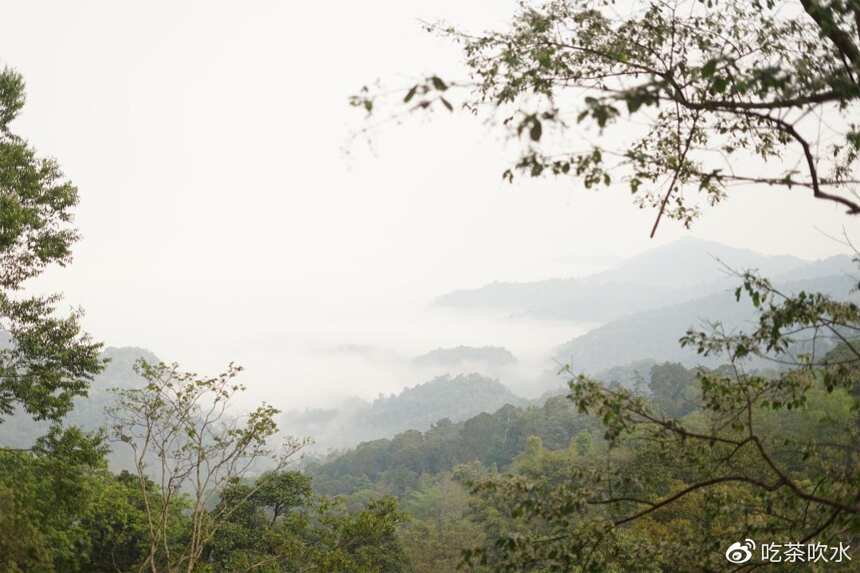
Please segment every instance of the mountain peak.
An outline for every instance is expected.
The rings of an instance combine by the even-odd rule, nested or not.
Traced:
[[[573,279],[551,279],[526,283],[493,283],[477,289],[455,291],[441,296],[434,301],[440,305],[463,308],[490,308],[503,309],[533,317],[592,322],[601,322],[650,308],[665,306],[669,301],[682,302],[736,286],[737,280],[726,267],[739,271],[756,270],[766,277],[776,278],[790,275],[798,278],[850,273],[853,268],[848,257],[840,256],[813,262],[789,255],[768,255],[695,237],[686,236],[681,239],[657,246],[622,261],[610,269],[589,276]]]
[[[738,270],[756,269],[767,275],[779,275],[807,264],[805,260],[789,255],[767,255],[748,250],[694,237],[689,236],[651,249],[627,259],[615,267],[591,277],[598,282],[629,282],[644,285],[682,289],[726,280],[726,272],[722,264]]]

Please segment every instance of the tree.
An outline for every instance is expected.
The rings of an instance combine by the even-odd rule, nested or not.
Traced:
[[[435,74],[401,90],[364,88],[349,101],[369,114],[398,120],[412,112],[461,109],[480,117],[521,143],[519,157],[502,176],[511,181],[516,172],[528,176],[577,176],[587,189],[625,181],[638,205],[657,209],[651,237],[664,215],[689,225],[700,212],[700,203],[718,204],[734,184],[750,184],[809,189],[814,197],[841,205],[851,214],[859,213],[857,162],[860,154],[860,128],[856,122],[860,97],[860,4],[855,0],[826,1],[820,0],[637,0],[622,8],[610,0],[550,0],[538,5],[523,1],[508,30],[470,34],[442,24],[427,24],[425,28],[461,45],[468,77],[460,81]],[[597,130],[597,137],[583,135],[588,128]]]
[[[0,570],[12,573],[21,573],[25,571],[51,571],[53,566],[51,553],[46,541],[34,522],[33,518],[22,505],[11,488],[4,484],[0,488]]]
[[[113,476],[107,470],[105,456],[107,451],[103,435],[86,435],[76,428],[61,429],[54,427],[47,435],[40,438],[30,451],[0,451],[0,570],[11,572],[113,573],[117,571],[129,571],[142,559],[146,547],[143,509],[136,485],[121,476]]]
[[[226,518],[224,524],[208,544],[205,553],[207,562],[213,564],[216,570],[232,571],[253,570],[263,567],[279,572],[278,562],[289,558],[279,551],[283,545],[294,546],[283,542],[277,531],[282,533],[286,530],[293,534],[297,525],[304,525],[304,520],[295,518],[298,511],[302,510],[311,502],[312,494],[309,478],[298,471],[268,472],[254,481],[232,480],[219,494],[220,499],[215,511],[224,511]]]
[[[298,561],[301,571],[351,573],[404,572],[409,570],[406,557],[398,541],[397,528],[403,521],[403,516],[397,509],[396,501],[389,497],[369,501],[365,509],[352,513],[344,511],[340,500],[323,499],[317,506],[316,525],[310,530],[312,542],[307,544]]]
[[[311,479],[302,473],[294,471],[287,472],[268,472],[259,478],[259,487],[252,495],[253,501],[266,508],[271,514],[271,523],[274,524],[279,518],[287,513],[292,509],[301,506],[312,495]]]
[[[383,571],[393,573],[406,570],[406,558],[394,533],[403,520],[392,498],[374,499],[355,511],[345,511],[343,500],[314,497],[310,490],[310,479],[297,472],[269,472],[254,482],[233,482],[223,491],[219,505],[235,507],[208,546],[206,562],[217,572],[242,573],[250,572],[281,573],[320,571],[368,573]]]
[[[260,459],[273,458],[275,471],[280,470],[305,443],[288,439],[280,451],[273,451],[268,443],[278,430],[274,420],[279,411],[265,404],[250,412],[243,421],[230,417],[228,408],[234,395],[245,389],[233,380],[242,369],[231,364],[225,372],[215,377],[203,378],[193,373],[182,372],[176,364],[150,364],[140,360],[136,368],[146,381],[144,388],[116,390],[118,401],[110,410],[113,437],[131,447],[147,522],[148,553],[139,570],[192,573],[201,561],[205,548],[232,514],[242,506],[243,499],[231,499],[234,503],[220,503],[214,511],[210,511],[224,487],[242,478]],[[176,528],[176,516],[171,510],[185,491],[189,498],[187,540],[180,546],[170,547],[171,529]],[[255,495],[266,483],[265,479],[247,492],[248,497]],[[149,476],[155,476],[157,488],[149,487]]]
[[[20,405],[36,419],[58,420],[71,409],[73,397],[85,395],[90,381],[103,367],[98,355],[101,347],[80,330],[81,310],[60,318],[56,311],[61,295],[21,297],[20,293],[26,281],[35,277],[52,264],[64,266],[71,261],[71,247],[79,236],[72,224],[72,210],[78,203],[78,190],[66,179],[55,161],[39,157],[25,140],[10,130],[10,125],[24,105],[24,85],[21,76],[9,69],[0,70],[0,422]]]
[[[482,539],[481,529],[464,515],[469,508],[469,494],[465,487],[454,479],[449,471],[436,476],[423,475],[418,488],[412,491],[402,504],[408,517],[398,534],[416,573],[441,573],[457,571],[463,550],[479,543]]]
[[[696,372],[688,370],[678,363],[666,363],[654,365],[651,370],[649,386],[654,403],[669,417],[682,417],[694,410],[697,402]]]

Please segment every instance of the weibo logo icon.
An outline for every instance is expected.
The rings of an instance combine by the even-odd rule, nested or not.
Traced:
[[[730,563],[737,564],[741,564],[745,563],[751,559],[753,550],[755,550],[756,544],[752,539],[747,539],[742,542],[736,542],[729,546],[725,553],[725,557]]]

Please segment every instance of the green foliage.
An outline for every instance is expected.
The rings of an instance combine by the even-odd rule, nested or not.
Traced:
[[[525,402],[513,394],[501,382],[476,374],[460,375],[452,376],[439,376],[428,382],[404,389],[399,395],[386,398],[380,397],[362,417],[366,419],[368,425],[394,430],[392,434],[403,430],[429,428],[433,423],[444,417],[458,421],[468,418],[481,412],[494,411],[508,404],[521,405]]]
[[[688,370],[678,363],[664,363],[652,367],[649,386],[653,402],[657,408],[669,417],[679,418],[684,416],[696,409],[698,398],[695,382],[697,374]]]
[[[483,542],[484,535],[480,526],[468,518],[469,492],[454,473],[446,472],[435,476],[423,475],[416,488],[402,500],[403,511],[408,517],[399,532],[399,537],[415,573],[440,573],[456,571],[462,559],[462,551]]]
[[[541,436],[553,448],[566,448],[571,438],[586,429],[596,427],[596,421],[590,418],[577,416],[573,407],[562,395],[548,399],[541,407],[518,408],[508,405],[491,414],[483,413],[457,424],[447,419],[440,420],[427,432],[410,431],[399,434],[392,439],[362,443],[355,448],[323,463],[309,464],[307,471],[313,476],[316,490],[327,495],[352,494],[363,489],[373,488],[396,496],[403,496],[416,488],[422,474],[436,474],[452,470],[455,466],[477,460],[487,466],[507,467],[524,448],[530,435]]]
[[[242,388],[233,380],[238,368],[209,379],[179,371],[175,365],[138,363],[143,382],[117,390],[118,400],[111,409],[114,436],[133,450],[135,471],[112,475],[107,469],[104,435],[54,427],[29,450],[0,450],[0,570],[9,572],[68,573],[196,572],[205,573],[332,571],[372,573],[406,571],[408,565],[396,533],[403,519],[393,499],[374,499],[349,511],[342,501],[313,497],[310,478],[298,472],[282,470],[283,462],[302,445],[289,440],[275,469],[251,479],[243,478],[257,457],[269,454],[268,442],[275,430],[273,408],[263,405],[240,422],[226,415],[232,396]]]
[[[134,363],[141,358],[156,364],[159,360],[148,351],[138,348],[115,348],[109,347],[99,354],[99,359],[105,363],[105,368],[92,380],[86,396],[77,396],[73,402],[73,409],[62,418],[62,424],[67,427],[76,426],[87,432],[92,432],[109,429],[109,420],[105,410],[115,401],[115,395],[110,388],[138,388],[145,385],[145,380],[134,371]],[[25,412],[20,409],[5,420],[0,433],[0,446],[23,449],[32,447],[38,437],[49,431],[52,425],[56,423],[47,420],[35,421]],[[116,471],[124,469],[133,470],[134,466],[130,455],[121,448],[108,452],[109,466]]]
[[[341,501],[313,497],[308,476],[293,471],[269,472],[248,483],[233,480],[220,491],[217,506],[202,509],[207,518],[195,522],[194,498],[181,493],[167,498],[154,481],[126,472],[114,476],[106,470],[103,436],[86,435],[74,428],[63,431],[53,430],[31,451],[0,451],[0,570],[11,573],[130,573],[140,571],[235,573],[242,571],[263,571],[267,573],[292,573],[301,571],[378,573],[409,570],[396,534],[403,517],[392,499],[377,499],[353,511],[346,511]],[[189,567],[187,558],[179,562],[202,524],[221,523],[204,540],[200,557]],[[152,535],[158,535],[158,546],[152,547]]]
[[[719,369],[690,371],[676,364],[657,365],[652,371],[652,398],[641,396],[624,387],[607,387],[582,375],[572,379],[570,397],[580,411],[599,417],[604,428],[605,443],[574,442],[566,452],[548,451],[534,438],[508,474],[490,474],[473,480],[475,517],[487,531],[487,541],[465,554],[467,564],[499,571],[655,571],[720,570],[725,566],[724,550],[738,539],[814,541],[831,544],[856,539],[860,529],[857,476],[860,469],[858,368],[860,360],[851,335],[860,328],[860,311],[856,305],[818,293],[783,294],[767,280],[746,272],[737,295],[747,294],[760,313],[757,327],[748,333],[690,332],[681,340],[704,354],[722,353],[729,363]],[[752,354],[775,360],[782,368],[768,372],[746,372],[743,360]],[[795,355],[790,352],[798,338],[810,339],[812,354]],[[831,337],[842,344],[824,356],[813,350]]]
[[[104,457],[106,450],[101,436],[88,436],[73,428],[63,431],[55,430],[40,440],[32,451],[0,452],[0,538],[0,570],[13,572],[104,573],[129,570],[140,561],[145,547],[142,502],[136,484],[127,475],[113,476],[106,469]]]
[[[144,387],[116,389],[117,401],[108,411],[113,423],[111,431],[114,438],[131,449],[145,507],[148,530],[148,554],[144,563],[155,573],[161,565],[169,573],[183,567],[192,572],[201,563],[206,546],[234,511],[241,507],[241,498],[232,505],[221,504],[214,512],[208,509],[219,493],[229,484],[241,479],[258,459],[275,457],[278,470],[305,444],[288,439],[281,451],[273,452],[268,441],[278,432],[274,419],[279,410],[265,404],[248,413],[241,422],[232,418],[228,410],[233,396],[245,388],[233,380],[242,369],[231,364],[226,372],[207,378],[180,370],[177,364],[150,364],[142,360],[137,363],[137,370],[146,382]],[[172,529],[177,526],[176,517],[170,510],[176,503],[183,489],[187,489],[190,504],[188,540],[171,551],[164,548]],[[160,476],[157,489],[145,487],[149,474]],[[269,479],[258,483],[257,489],[267,486]],[[150,462],[155,464],[154,472],[147,467]]]
[[[408,430],[427,430],[440,419],[448,418],[454,421],[462,421],[481,412],[492,412],[507,404],[522,405],[527,402],[514,394],[499,381],[477,374],[460,374],[455,376],[438,376],[427,382],[403,389],[398,395],[380,396],[371,403],[356,399],[344,402],[338,409],[289,412],[281,418],[281,426],[289,433],[313,436],[316,443],[323,448],[336,448],[351,447],[360,442],[390,437]],[[486,358],[497,359],[501,357],[481,349],[476,353],[454,349],[453,354],[432,352],[416,360],[417,365],[435,367],[450,365],[449,358],[458,364],[460,358],[477,355]],[[350,432],[342,431],[346,426]]]
[[[24,139],[12,132],[9,126],[24,105],[24,85],[21,76],[7,68],[0,72],[0,337],[7,334],[12,338],[7,345],[0,345],[0,422],[19,405],[36,419],[57,420],[70,410],[74,396],[86,395],[88,383],[103,366],[97,355],[102,345],[92,342],[80,329],[80,310],[61,318],[55,312],[61,296],[21,297],[19,293],[25,281],[37,276],[51,264],[64,265],[71,261],[71,246],[79,237],[72,224],[72,210],[78,202],[77,189],[65,179],[58,165],[53,160],[40,158]]]
[[[439,23],[425,28],[461,45],[468,78],[443,82],[433,75],[409,88],[405,100],[386,98],[387,90],[365,88],[350,101],[370,114],[384,113],[386,100],[394,106],[393,117],[412,111],[461,108],[480,116],[521,144],[518,158],[502,177],[577,176],[586,188],[607,186],[624,179],[638,206],[657,209],[652,236],[664,214],[689,226],[704,205],[723,202],[732,183],[808,188],[814,197],[838,203],[853,215],[860,211],[856,198],[858,146],[856,118],[860,96],[860,9],[855,2],[711,0],[637,1],[619,10],[611,0],[551,0],[539,3],[521,2],[507,29],[474,34]],[[590,132],[601,141],[582,147],[583,133]]]
[[[305,559],[313,564],[312,570],[321,571],[369,573],[382,571],[387,572],[407,571],[408,566],[396,535],[396,528],[403,518],[396,508],[396,502],[390,497],[369,502],[365,510],[353,513],[345,512],[339,502],[322,502],[317,511],[318,527],[310,533],[315,542],[309,546]]]
[[[336,572],[394,572],[406,570],[406,560],[395,534],[402,518],[392,498],[375,499],[356,511],[348,513],[340,500],[312,497],[310,490],[310,480],[298,472],[271,472],[248,484],[232,483],[224,490],[218,511],[228,508],[225,522],[210,541],[205,552],[207,565],[215,572],[258,571],[281,573],[305,571]]]

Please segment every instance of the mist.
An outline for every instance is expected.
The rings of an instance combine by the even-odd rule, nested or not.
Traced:
[[[439,372],[421,372],[409,363],[416,356],[439,347],[500,345],[513,352],[520,364],[501,381],[526,397],[541,392],[534,379],[553,366],[552,349],[590,328],[585,324],[511,318],[510,314],[451,314],[430,305],[443,292],[499,281],[525,281],[586,275],[686,234],[771,254],[788,253],[812,260],[845,250],[834,239],[849,221],[836,206],[814,201],[803,191],[751,190],[706,213],[690,232],[674,222],[663,222],[655,240],[647,239],[654,213],[636,208],[623,188],[598,193],[555,181],[502,182],[500,175],[512,153],[505,142],[465,117],[409,122],[376,138],[371,146],[349,139],[363,118],[347,105],[347,96],[382,75],[410,81],[404,70],[458,69],[456,47],[423,32],[418,21],[444,19],[479,30],[504,21],[513,2],[339,4],[334,18],[326,5],[261,2],[250,6],[155,2],[144,8],[127,5],[34,2],[14,7],[15,23],[0,38],[1,64],[17,68],[27,80],[29,101],[15,128],[46,154],[57,157],[82,194],[76,222],[83,235],[71,267],[51,270],[30,286],[36,292],[63,291],[68,305],[85,308],[84,328],[111,346],[141,346],[190,370],[214,374],[231,361],[244,365],[249,402],[268,400],[284,410],[329,405],[352,395],[368,399],[425,381]],[[781,217],[764,221],[759,214],[778,204]],[[320,41],[320,30],[338,42]]]
[[[4,5],[0,52],[0,570],[54,572],[260,572],[721,571],[779,563],[846,563],[860,535],[860,172],[860,3],[845,2],[501,0],[365,2],[32,0]]]

